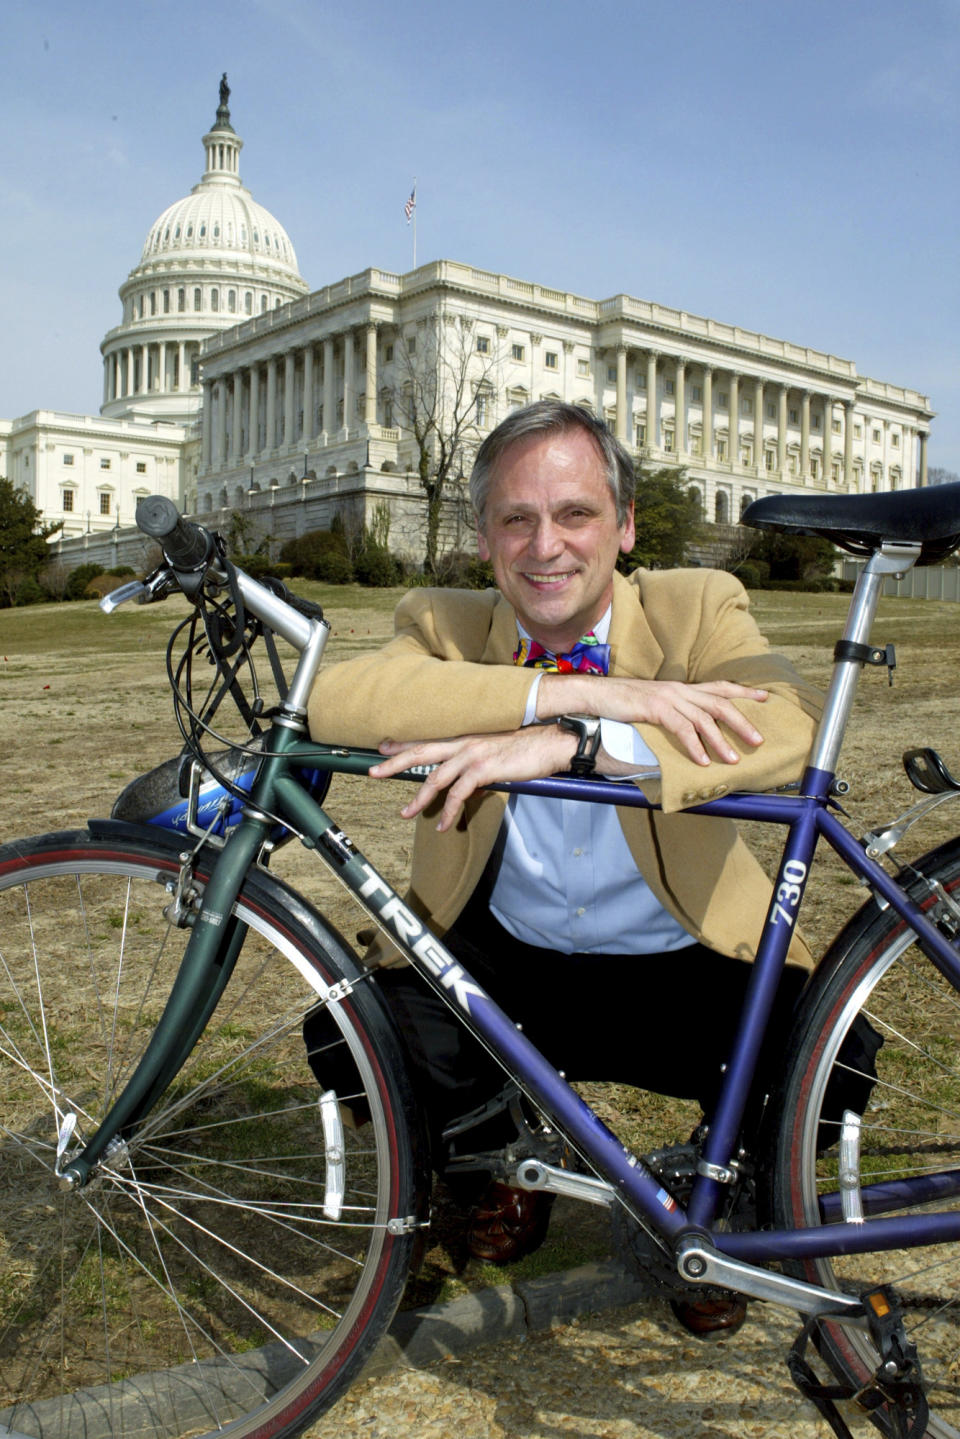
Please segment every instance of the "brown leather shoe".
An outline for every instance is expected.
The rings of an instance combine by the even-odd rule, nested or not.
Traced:
[[[493,1181],[472,1213],[466,1236],[469,1254],[486,1262],[501,1265],[513,1262],[536,1250],[545,1239],[554,1195],[546,1193],[513,1188]]]
[[[693,1302],[671,1301],[671,1309],[681,1325],[690,1333],[701,1339],[721,1338],[734,1333],[743,1325],[747,1316],[747,1302],[742,1296],[731,1294],[725,1296],[705,1299]]]

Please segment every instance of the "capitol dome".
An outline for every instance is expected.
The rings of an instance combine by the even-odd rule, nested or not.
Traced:
[[[299,273],[294,248],[282,224],[253,198],[239,178],[239,154],[243,144],[230,123],[229,88],[223,75],[215,124],[203,138],[206,160],[204,174],[188,195],[166,208],[149,230],[140,260],[119,291],[123,306],[123,322],[105,336],[101,349],[104,359],[104,397],[101,412],[106,416],[162,419],[182,424],[195,417],[202,399],[196,360],[201,342],[209,336],[307,294],[308,286]]]

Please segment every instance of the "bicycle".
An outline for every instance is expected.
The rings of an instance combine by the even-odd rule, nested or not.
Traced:
[[[168,667],[186,752],[126,788],[109,820],[0,847],[0,1053],[3,1184],[20,1198],[21,1226],[0,1238],[1,1434],[60,1439],[72,1434],[294,1436],[345,1390],[390,1322],[430,1218],[427,1150],[401,1043],[376,981],[327,919],[268,867],[277,847],[295,836],[319,857],[518,1085],[518,1141],[504,1159],[511,1182],[608,1207],[661,1275],[689,1288],[715,1287],[789,1306],[805,1318],[790,1366],[800,1386],[843,1434],[835,1399],[855,1396],[883,1433],[960,1434],[960,1072],[951,1061],[960,1032],[960,838],[891,874],[886,863],[906,827],[960,791],[939,755],[917,749],[904,762],[923,799],[906,815],[859,840],[842,824],[837,761],[862,665],[894,662],[868,639],[884,577],[945,556],[960,546],[960,484],[932,490],[863,497],[769,497],[750,506],[746,523],[820,533],[868,558],[854,592],[819,731],[802,781],[783,792],[723,795],[691,812],[781,825],[787,834],[750,987],[715,1112],[693,1148],[632,1155],[416,916],[323,808],[332,773],[365,774],[379,755],[316,743],[305,736],[306,703],[329,633],[317,608],[234,568],[218,539],[158,497],[140,503],[137,524],[164,548],[161,567],[102,602],[157,601],[179,589],[195,607],[171,640]],[[801,1005],[766,1159],[753,1170],[737,1142],[761,1038],[821,836],[871,892],[820,962]],[[560,776],[502,788],[611,804],[648,804],[630,783]],[[227,699],[237,703],[251,739],[215,756],[202,747]],[[319,1092],[304,1048],[304,1023],[322,1010],[332,1034],[316,1064],[339,1078]],[[250,650],[263,638],[281,701],[265,713]],[[838,1114],[832,1075],[854,1071],[862,1099]],[[838,1383],[822,1385],[803,1356],[811,1336]],[[865,1026],[880,1039],[875,1054],[854,1058],[850,1040]],[[300,656],[287,686],[273,636],[284,638]]]

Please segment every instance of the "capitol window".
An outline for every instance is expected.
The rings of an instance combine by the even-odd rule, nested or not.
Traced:
[[[479,354],[489,354],[489,338],[486,336],[478,336],[476,347]]]
[[[252,314],[253,308],[253,296],[251,291],[246,291],[244,297],[244,307],[245,313],[249,315]]]
[[[63,464],[66,466],[74,466],[74,453],[64,453],[62,459]]]
[[[193,305],[194,311],[200,311],[202,307],[202,290],[198,287],[194,289],[193,298]]]
[[[558,368],[558,356],[557,352],[545,352],[544,357],[544,364],[545,368],[555,370]]]
[[[579,378],[589,378],[591,373],[590,368],[590,360],[580,358],[577,362],[577,373]]]
[[[230,313],[235,313],[237,308],[236,301],[236,291],[232,289],[228,291],[228,309]]]
[[[177,308],[180,313],[184,312],[186,307],[185,292],[185,288],[181,286],[178,290]]]
[[[101,457],[99,464],[100,470],[109,470],[111,467],[111,460],[107,457]]]
[[[74,499],[75,491],[66,488],[62,493],[62,508],[65,513],[73,512],[74,508]]]
[[[150,311],[151,315],[155,315],[157,312],[157,299],[155,291],[150,291]]]
[[[522,344],[514,343],[511,347],[511,356],[514,361],[522,362],[525,357],[525,348]]]
[[[163,294],[163,312],[166,314],[170,313],[170,293],[169,289],[164,289]]]
[[[145,461],[138,461],[136,464],[136,474],[147,474],[147,466]]]
[[[219,312],[219,292],[218,288],[211,288],[210,297],[211,308],[213,312]]]
[[[267,309],[267,297],[264,293],[261,297],[260,309],[261,313],[265,313]]]
[[[101,492],[99,495],[99,512],[101,516],[108,516],[111,512],[111,495],[107,492]]]

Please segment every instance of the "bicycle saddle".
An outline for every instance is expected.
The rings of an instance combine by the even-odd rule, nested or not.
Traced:
[[[960,546],[960,482],[931,487],[865,495],[784,494],[768,496],[750,503],[741,518],[741,523],[754,528],[819,535],[853,554],[873,553],[887,540],[921,543],[920,565],[940,562]]]

